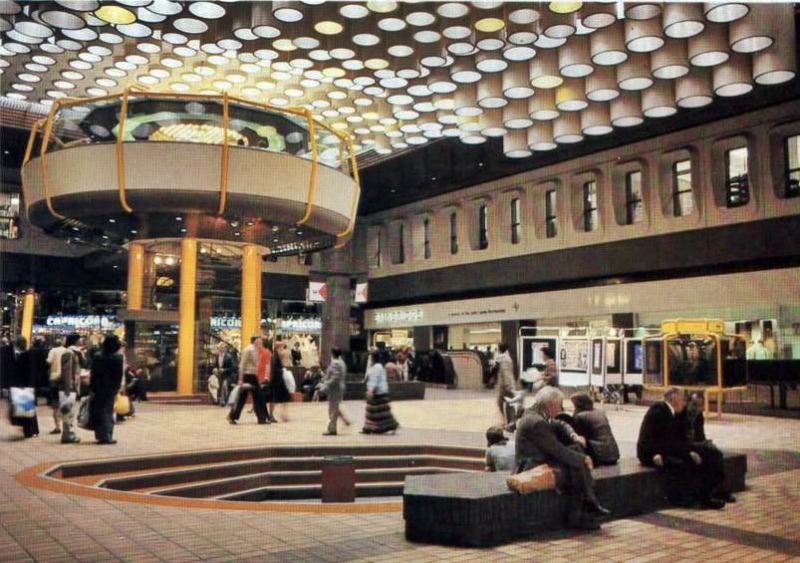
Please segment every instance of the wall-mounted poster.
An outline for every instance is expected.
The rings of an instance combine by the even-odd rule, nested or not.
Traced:
[[[589,356],[589,342],[585,339],[564,339],[562,343],[559,367],[561,371],[586,372],[588,371],[589,364],[588,360]]]
[[[664,386],[665,382],[663,370],[662,355],[662,339],[644,340],[644,373],[643,380],[645,385],[660,386]]]
[[[592,339],[592,375],[602,375],[604,366],[603,343],[603,339]]]
[[[626,339],[624,343],[624,360],[623,364],[624,370],[623,382],[627,385],[643,385],[643,380],[642,374],[643,372],[643,361],[644,354],[642,341],[639,339]]]
[[[605,374],[605,385],[620,385],[623,383],[622,378],[622,374],[621,341],[618,339],[610,338],[606,340],[605,353],[605,363],[606,367]]]
[[[553,357],[555,358],[558,343],[558,339],[554,337],[549,338],[545,337],[522,337],[520,340],[522,362],[519,370],[523,372],[532,367],[534,367],[539,370],[543,369],[545,365],[545,358],[542,350],[549,349]]]

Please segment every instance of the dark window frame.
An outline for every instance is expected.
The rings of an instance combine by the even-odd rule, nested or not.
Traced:
[[[592,232],[597,230],[599,221],[598,204],[597,205],[598,193],[597,180],[593,179],[584,183],[582,187],[583,215],[583,228],[584,232]]]
[[[546,238],[555,238],[558,233],[558,226],[557,222],[558,218],[557,213],[557,189],[552,189],[545,192],[545,214]]]
[[[785,138],[784,143],[785,173],[785,181],[784,198],[788,199],[798,197],[800,197],[800,134],[792,135]],[[798,158],[797,167],[792,168],[790,161],[789,143],[791,139],[796,139],[798,150]],[[791,183],[793,178],[796,182],[794,187]]]
[[[724,185],[725,191],[725,204],[727,208],[734,208],[746,206],[750,202],[749,169],[749,147],[746,145],[731,148],[725,151],[724,156],[724,171],[725,181]],[[746,166],[746,172],[742,175],[731,177],[730,172],[730,168],[731,164],[730,160],[731,152],[744,149],[747,156],[745,160]],[[734,193],[735,188],[738,193]]]
[[[692,163],[691,158],[688,158],[672,162],[672,191],[673,213],[674,217],[680,217],[690,215],[695,209],[694,193],[692,177]],[[691,194],[692,200],[692,208],[688,213],[684,213],[684,209],[681,200],[681,196],[687,193]],[[689,181],[689,187],[686,189],[681,189],[679,178],[688,175]],[[689,162],[689,169],[686,171],[679,171],[677,166],[685,162]]]
[[[479,226],[478,249],[481,250],[487,249],[489,245],[489,239],[488,232],[489,228],[488,219],[488,208],[487,204],[480,204],[478,211],[478,220]]]
[[[521,203],[520,198],[516,197],[511,199],[511,244],[519,244],[521,241]]]
[[[376,268],[380,268],[383,266],[382,245],[382,239],[383,229],[379,227],[378,231],[377,236],[376,263]]]
[[[458,225],[458,217],[456,211],[452,211],[450,215],[450,255],[457,255],[459,250],[458,245],[458,233],[457,229]]]
[[[430,220],[427,218],[423,218],[423,256],[426,260],[431,258],[431,252],[430,229]]]
[[[644,213],[644,203],[642,198],[643,186],[643,179],[642,170],[631,170],[625,174],[625,196],[626,218],[626,225],[632,225],[643,221],[644,217],[639,221],[636,220],[636,212],[637,208],[641,208],[643,217]],[[635,174],[639,174],[639,187],[638,194],[634,194],[632,179]]]
[[[404,223],[400,223],[398,226],[398,264],[405,264],[405,227]]]

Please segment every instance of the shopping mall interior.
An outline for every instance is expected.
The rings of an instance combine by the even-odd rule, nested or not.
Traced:
[[[358,1],[0,0],[0,562],[33,561],[726,561],[800,561],[800,83],[797,72],[800,5],[792,2]]]

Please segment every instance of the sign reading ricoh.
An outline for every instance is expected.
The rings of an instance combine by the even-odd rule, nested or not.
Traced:
[[[422,321],[424,317],[424,312],[420,309],[414,309],[410,310],[382,311],[375,312],[373,317],[375,325],[379,326],[384,325],[402,325],[408,323],[414,323]]]

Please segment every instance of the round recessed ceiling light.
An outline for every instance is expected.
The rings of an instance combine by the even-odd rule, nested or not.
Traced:
[[[44,65],[31,62],[26,64],[25,67],[28,71],[39,73],[48,71],[48,67]],[[3,65],[1,62],[0,66],[8,66],[8,63]]]
[[[103,96],[108,94],[108,91],[102,88],[94,87],[90,87],[86,89],[86,93],[90,95],[91,96]]]
[[[39,13],[39,19],[51,26],[61,29],[70,29],[74,30],[84,28],[87,23],[79,16],[71,12],[60,10],[46,10]]]
[[[218,19],[226,15],[226,10],[223,5],[215,2],[205,1],[197,1],[191,3],[189,6],[189,11],[194,15],[200,18],[207,19]]]
[[[299,21],[303,19],[303,13],[298,9],[286,6],[283,6],[276,9],[273,13],[274,17],[280,21],[287,23],[294,23]]]
[[[115,45],[120,44],[124,42],[124,38],[120,35],[115,33],[108,32],[104,32],[99,35],[100,40],[105,43]]]
[[[369,10],[364,4],[358,3],[347,3],[339,8],[339,13],[344,17],[351,19],[360,19],[365,17],[369,15]]]
[[[178,19],[173,22],[173,26],[179,31],[190,34],[197,34],[204,33],[209,29],[208,25],[204,21],[193,18],[184,17]]]
[[[69,62],[69,66],[76,69],[81,70],[87,71],[91,69],[93,65],[87,61],[79,60],[73,60]]]
[[[336,35],[342,32],[344,28],[339,22],[328,20],[323,20],[315,23],[314,28],[317,32],[323,35]]]
[[[134,12],[122,6],[110,4],[106,4],[95,10],[94,15],[105,22],[116,25],[125,25],[134,23],[136,20],[136,16]]]

